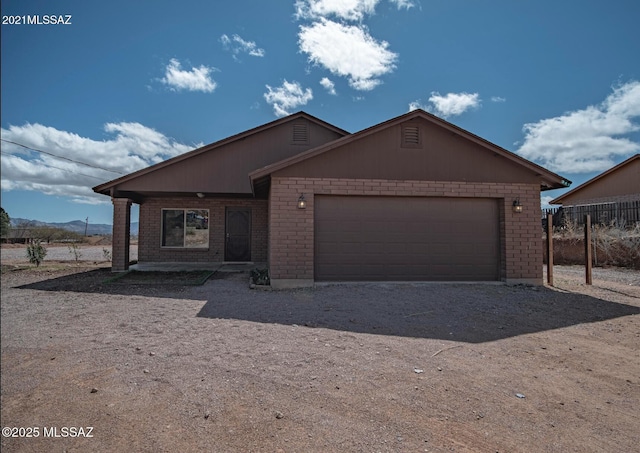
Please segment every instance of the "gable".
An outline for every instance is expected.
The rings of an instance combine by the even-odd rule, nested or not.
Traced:
[[[272,176],[331,178],[444,181],[519,183],[539,184],[541,175],[483,144],[472,140],[454,130],[449,130],[421,116],[416,116],[405,121],[372,131],[355,140],[341,140],[345,143],[275,171]]]
[[[551,204],[573,205],[603,199],[627,198],[635,194],[640,201],[640,154],[638,154],[595,177],[581,185],[559,197],[551,201]]]
[[[94,188],[94,191],[106,194],[112,192],[134,198],[152,194],[206,193],[211,194],[252,194],[252,189],[248,174],[257,169],[337,139],[348,133],[305,114],[300,113],[236,136],[214,143],[161,163]]]

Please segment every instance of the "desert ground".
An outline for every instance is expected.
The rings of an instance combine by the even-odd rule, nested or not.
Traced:
[[[303,290],[269,291],[250,289],[246,272],[218,272],[200,286],[186,286],[164,279],[138,284],[114,279],[99,246],[76,261],[51,255],[39,268],[27,266],[19,252],[2,249],[1,304],[1,446],[3,452],[80,451],[213,452],[640,452],[640,271],[594,268],[593,286],[584,285],[583,267],[556,266],[554,287],[509,286],[500,284],[392,284],[377,283],[325,285]]]

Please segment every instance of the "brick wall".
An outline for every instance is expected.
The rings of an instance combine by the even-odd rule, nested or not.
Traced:
[[[251,260],[255,262],[267,262],[267,254],[268,219],[267,212],[268,204],[267,200],[223,198],[157,198],[149,199],[140,205],[140,214],[138,258],[140,262],[224,262],[225,231],[225,207],[243,207],[250,208],[252,216]],[[161,247],[161,221],[162,209],[209,209],[209,247],[205,249],[197,249],[165,248]]]
[[[124,198],[113,198],[112,201],[114,207],[112,239],[112,272],[119,272],[129,270],[130,252],[130,214],[131,200]]]
[[[314,195],[362,195],[495,198],[499,200],[500,208],[501,278],[508,282],[542,284],[542,251],[539,246],[540,236],[540,197],[539,186],[531,184],[515,184],[378,180],[358,180],[323,178],[312,178],[272,177],[269,204],[270,229],[269,234],[269,263],[272,282],[277,286],[278,281],[298,280],[302,282],[313,281],[314,275]],[[297,199],[302,192],[306,197],[307,209],[297,209]],[[512,204],[517,197],[524,208],[522,213],[513,213]]]

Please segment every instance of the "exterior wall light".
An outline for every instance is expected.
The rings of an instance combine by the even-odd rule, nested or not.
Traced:
[[[523,207],[520,203],[520,202],[519,198],[518,198],[514,200],[512,205],[514,214],[515,213],[522,213],[523,211]]]
[[[304,197],[304,194],[300,194],[300,195],[297,202],[297,208],[300,209],[306,209],[307,202],[306,201]]]
[[[204,193],[200,192],[196,193],[196,194],[198,198],[203,198],[205,197]]]

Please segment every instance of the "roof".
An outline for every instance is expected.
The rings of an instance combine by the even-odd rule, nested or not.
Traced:
[[[640,154],[637,154],[600,174],[571,190],[556,198],[549,203],[552,204],[563,204],[571,198],[578,198],[587,191],[604,182],[604,180],[614,177],[631,168],[634,163],[640,165]],[[640,171],[634,175],[629,175],[630,177],[631,184],[635,184],[635,192],[640,193]]]
[[[422,118],[453,133],[463,137],[521,166],[534,173],[540,180],[541,190],[548,190],[568,187],[571,182],[564,178],[534,163],[480,137],[421,109],[418,109],[370,127],[361,131],[341,138],[254,171],[250,174],[253,184],[257,180],[264,178],[275,172],[312,158],[344,145],[354,142],[370,135],[395,126],[412,119]]]
[[[119,185],[128,182],[170,166],[174,165],[202,154],[217,150],[227,145],[244,140],[255,135],[277,127],[283,124],[299,119],[305,119],[324,128],[332,131],[341,136],[348,135],[349,132],[301,111],[226,138],[180,155],[123,176],[99,185],[93,188],[94,192],[112,196],[112,191]]]

